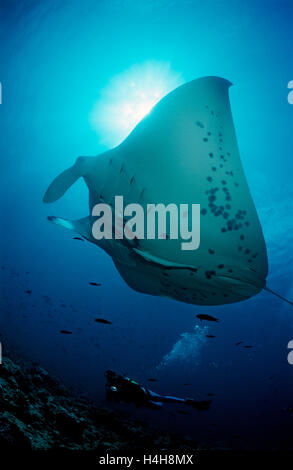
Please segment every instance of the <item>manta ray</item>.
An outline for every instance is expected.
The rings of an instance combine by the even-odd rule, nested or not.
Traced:
[[[44,203],[52,203],[61,197],[82,176],[89,190],[89,215],[79,220],[71,220],[50,216],[48,220],[71,230],[105,250],[111,257],[120,274],[127,284],[137,291],[148,294],[165,297],[196,305],[221,305],[246,300],[259,293],[262,289],[271,290],[265,285],[268,269],[267,251],[261,225],[248,186],[240,158],[229,99],[230,81],[217,77],[204,77],[181,85],[158,102],[120,145],[95,157],[79,157],[73,166],[63,172],[51,183],[44,196]],[[180,240],[168,238],[164,239],[97,239],[93,237],[92,229],[95,218],[92,214],[93,207],[100,202],[113,206],[115,195],[122,195],[126,203],[136,203],[145,208],[149,203],[200,204],[200,247],[193,251],[182,251]]]

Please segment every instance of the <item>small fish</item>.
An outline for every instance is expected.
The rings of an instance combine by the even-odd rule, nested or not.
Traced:
[[[206,314],[199,314],[195,316],[201,320],[199,321],[205,320],[209,321],[218,322],[218,319],[210,315]]]
[[[32,292],[31,290],[26,290],[26,293],[30,295]]]
[[[89,282],[89,285],[94,286],[101,286],[101,283],[91,282]]]
[[[237,346],[243,343],[243,341],[238,341],[240,342],[235,343],[235,346]]]
[[[214,335],[209,334],[205,335],[207,338],[213,338],[217,337]]]
[[[150,382],[156,382],[159,381],[155,378],[148,378],[147,380]]]
[[[243,347],[249,349],[252,348],[254,347],[251,345],[246,345]]]
[[[72,334],[72,332],[68,330],[60,330],[61,335],[62,334],[66,334],[68,335]]]
[[[78,240],[84,242],[84,239],[79,237],[73,237],[74,240]]]
[[[112,322],[102,318],[97,318],[93,321],[100,323],[105,324],[112,324]]]

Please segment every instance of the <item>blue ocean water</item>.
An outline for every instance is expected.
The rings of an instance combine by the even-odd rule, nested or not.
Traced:
[[[128,375],[145,384],[151,376],[159,380],[150,386],[157,392],[206,399],[208,394],[214,393],[211,411],[187,416],[176,414],[176,407],[166,407],[160,412],[138,410],[130,405],[122,408],[133,416],[144,417],[149,423],[198,438],[202,442],[225,447],[292,446],[292,414],[286,410],[292,406],[293,368],[287,362],[287,342],[293,338],[292,306],[264,292],[243,303],[213,307],[198,307],[134,292],[122,280],[109,257],[95,246],[74,240],[72,234],[48,223],[46,217],[51,214],[75,218],[87,215],[87,191],[81,180],[53,207],[43,205],[42,197],[48,185],[59,172],[70,166],[78,155],[96,155],[116,144],[117,135],[125,138],[128,130],[120,127],[111,110],[118,98],[125,74],[144,84],[146,70],[152,75],[151,83],[159,82],[163,74],[169,92],[177,79],[180,83],[208,75],[221,76],[231,81],[230,99],[242,162],[263,229],[268,251],[269,265],[268,286],[293,300],[292,271],[292,199],[293,106],[288,103],[288,82],[293,79],[292,56],[292,29],[293,5],[291,1],[251,1],[126,0],[96,1],[0,0],[0,19],[2,103],[0,107],[1,157],[1,301],[0,328],[4,356],[6,343],[26,357],[39,362],[60,378],[100,403],[104,403],[104,371],[109,368]],[[207,313],[221,319],[216,325],[201,323],[195,316],[200,313]],[[110,112],[95,125],[93,115],[96,103]],[[94,323],[96,316],[111,320],[112,326]],[[234,344],[240,341],[253,346],[250,350]],[[73,331],[71,335],[60,335],[60,329]],[[90,281],[101,283],[100,287],[89,286]],[[206,338],[205,334],[214,334],[216,338]]]

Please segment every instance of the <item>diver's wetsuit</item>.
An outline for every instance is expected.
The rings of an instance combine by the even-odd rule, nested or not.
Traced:
[[[137,406],[143,406],[157,409],[161,407],[164,402],[169,403],[182,403],[196,408],[197,409],[208,409],[210,405],[211,401],[204,401],[200,402],[192,399],[185,399],[172,396],[166,396],[160,395],[144,387],[135,381],[127,377],[120,375],[118,375],[114,372],[109,370],[105,374],[107,379],[106,392],[107,399],[111,401],[122,401],[128,403],[133,403]]]

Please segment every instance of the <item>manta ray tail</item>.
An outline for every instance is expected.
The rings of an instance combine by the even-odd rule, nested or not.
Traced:
[[[85,164],[89,157],[78,157],[74,165],[61,173],[60,175],[55,178],[48,188],[42,200],[46,203],[50,203],[54,202],[63,196],[68,189],[80,178],[78,177],[84,176],[85,170]]]
[[[292,306],[293,306],[293,302],[282,296],[278,293],[274,291],[267,287],[264,287],[265,290],[276,296],[282,300],[286,302]]]

